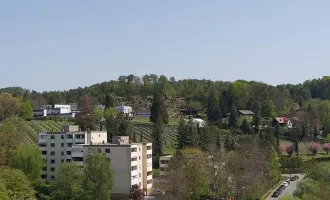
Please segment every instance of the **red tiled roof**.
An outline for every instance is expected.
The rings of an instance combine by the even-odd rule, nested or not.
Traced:
[[[279,123],[281,124],[284,123],[288,122],[289,118],[285,117],[275,117],[275,120]]]

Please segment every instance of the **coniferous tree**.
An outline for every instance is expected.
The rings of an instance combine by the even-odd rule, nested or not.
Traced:
[[[177,143],[178,141],[177,149],[183,149],[185,146],[187,140],[187,136],[186,123],[183,119],[180,119],[177,130]]]
[[[251,124],[244,118],[240,128],[241,128],[242,132],[246,134],[251,134],[253,132]]]
[[[277,152],[273,146],[272,145],[269,151],[267,157],[270,164],[269,167],[268,172],[273,184],[275,184],[279,181],[281,177],[280,164],[279,160],[280,160],[278,156]]]
[[[105,104],[105,108],[107,108],[114,107],[114,103],[112,98],[109,94],[108,96],[107,94]]]
[[[161,156],[162,154],[162,139],[164,132],[164,123],[162,118],[160,114],[157,119],[155,124],[154,125],[152,135],[153,151],[153,155],[156,156]]]
[[[157,91],[155,91],[153,97],[153,102],[151,107],[151,111],[150,120],[151,122],[156,123],[158,116],[160,115],[162,119],[164,124],[168,124],[169,115],[168,114],[166,108],[164,99],[163,94]]]
[[[229,119],[229,127],[231,128],[235,128],[237,123],[238,117],[239,117],[236,106],[233,104],[231,108]]]
[[[210,133],[209,127],[199,127],[199,125],[197,125],[197,134],[198,140],[197,142],[199,147],[202,151],[206,152],[209,150],[210,142],[211,144],[210,135],[209,137]]]
[[[256,102],[254,106],[254,115],[253,119],[254,129],[255,134],[258,134],[259,132],[259,128],[261,124],[261,116],[260,118],[261,112],[261,107],[259,103],[260,102]]]
[[[212,87],[209,92],[207,99],[207,117],[209,122],[214,124],[215,123],[221,123],[221,122],[222,117],[221,110],[219,103],[219,94],[217,93],[216,88]]]

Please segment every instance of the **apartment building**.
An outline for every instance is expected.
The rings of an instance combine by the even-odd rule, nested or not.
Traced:
[[[91,143],[89,142],[105,142],[107,139],[107,133],[95,131],[91,132],[86,132],[80,131],[78,126],[63,126],[61,132],[42,132],[38,133],[37,138],[37,143],[42,155],[45,165],[42,171],[42,178],[47,181],[51,181],[56,180],[61,163],[68,162],[72,161],[72,145]]]
[[[166,155],[168,156],[161,156],[159,159],[159,168],[160,182],[164,182],[166,171],[168,164],[168,163],[171,159],[174,156],[170,155]]]
[[[95,152],[99,152],[103,154],[109,158],[111,162],[110,166],[114,174],[113,186],[112,191],[112,195],[118,197],[125,196],[126,198],[130,191],[132,185],[138,184],[147,196],[151,193],[152,185],[152,143],[133,143],[130,141],[128,136],[114,136],[112,139],[112,143],[89,143],[82,145],[75,145],[72,157],[73,160],[78,162],[82,166],[87,155]]]

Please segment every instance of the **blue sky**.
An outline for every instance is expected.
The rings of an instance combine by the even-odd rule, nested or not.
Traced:
[[[164,1],[140,0],[120,0],[116,1],[106,0],[91,1],[87,0],[5,0],[0,2],[0,87],[19,86],[39,91],[50,90],[61,90],[86,86],[96,83],[116,79],[121,75],[135,74],[140,75],[153,73],[174,76],[178,79],[189,78],[200,78],[231,81],[241,79],[262,81],[270,84],[295,83],[329,74],[330,68],[330,11],[329,13],[330,1],[290,0],[275,0],[271,1],[259,0],[238,0],[234,1],[210,0],[168,0]]]

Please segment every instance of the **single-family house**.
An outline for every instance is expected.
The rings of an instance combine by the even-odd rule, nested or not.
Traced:
[[[292,128],[292,123],[290,119],[286,117],[275,117],[273,121],[272,120],[272,125],[273,127],[280,126],[290,128]]]
[[[240,116],[249,117],[253,117],[254,113],[250,110],[238,110]]]

